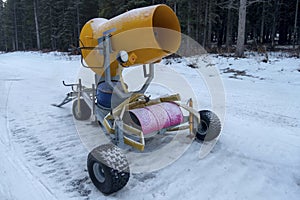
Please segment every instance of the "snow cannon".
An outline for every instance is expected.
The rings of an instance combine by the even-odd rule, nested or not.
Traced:
[[[76,120],[88,120],[99,123],[100,127],[94,127],[102,130],[99,140],[92,136],[91,141],[97,143],[97,147],[91,147],[87,162],[87,167],[90,179],[101,192],[107,195],[121,190],[128,182],[130,175],[129,163],[123,152],[133,153],[137,151],[146,152],[140,156],[131,156],[134,160],[150,154],[158,149],[164,149],[167,139],[163,142],[160,137],[169,137],[183,139],[183,144],[188,145],[195,140],[209,142],[218,137],[221,131],[221,122],[217,115],[209,110],[196,110],[192,97],[184,97],[187,101],[183,102],[179,93],[160,93],[154,94],[155,98],[151,97],[149,87],[154,86],[155,65],[163,58],[177,51],[181,43],[180,26],[175,14],[167,5],[156,5],[132,10],[109,20],[98,18],[90,20],[82,29],[80,37],[81,63],[95,72],[94,81],[91,87],[84,86],[80,78],[78,83],[70,84],[62,83],[66,86],[70,86],[72,90],[61,103],[55,106],[60,107],[73,101],[72,112]],[[136,65],[141,65],[136,67],[143,70],[143,73],[137,74],[143,76],[141,88],[135,90],[128,84],[124,82],[128,79],[122,77],[122,70],[127,67],[132,67]],[[82,128],[85,124],[90,128],[89,123],[82,123]],[[131,75],[132,81],[137,79]],[[172,145],[172,150],[177,147]],[[106,144],[101,145],[104,140]]]
[[[100,76],[104,76],[104,62],[105,52],[101,53],[101,45],[104,35],[109,34],[110,38],[110,70],[112,78],[118,74],[118,61],[116,60],[117,54],[121,51],[128,54],[128,60],[121,64],[125,67],[144,64],[148,64],[158,62],[163,58],[178,51],[181,41],[181,31],[179,22],[177,17],[171,8],[166,5],[161,4],[142,8],[135,9],[126,12],[109,20],[101,18],[96,18],[87,22],[82,29],[80,36],[80,47],[84,62],[84,64]]]

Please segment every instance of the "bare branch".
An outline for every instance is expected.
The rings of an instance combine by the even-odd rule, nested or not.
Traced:
[[[268,1],[266,0],[252,0],[247,2],[247,7],[253,5],[251,4],[260,3],[264,3]]]
[[[238,3],[234,0],[229,0],[224,2],[218,3],[215,5],[223,9],[231,9],[238,10],[239,8]]]

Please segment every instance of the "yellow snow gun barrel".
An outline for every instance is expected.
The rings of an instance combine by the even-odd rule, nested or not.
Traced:
[[[181,40],[181,31],[179,22],[177,17],[171,8],[163,4],[158,5],[135,9],[126,12],[109,20],[98,18],[93,19],[87,22],[82,29],[80,36],[80,46],[83,59],[86,65],[99,75],[104,76],[104,57],[101,51],[100,42],[99,38],[103,37],[106,31],[114,29],[114,31],[110,33],[111,49],[110,60],[110,71],[112,77],[118,75],[118,61],[116,60],[117,54],[121,51],[126,51],[128,54],[128,62],[121,64],[125,67],[128,67],[136,65],[147,64],[158,62],[165,57],[176,52],[180,46]]]

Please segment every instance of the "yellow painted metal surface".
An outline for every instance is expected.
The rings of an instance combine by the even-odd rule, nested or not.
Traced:
[[[99,38],[103,36],[103,32],[114,28],[117,30],[112,33],[111,41],[113,52],[111,55],[111,75],[114,76],[118,74],[118,65],[116,58],[117,53],[121,50],[127,51],[129,55],[129,61],[123,65],[128,66],[126,67],[142,64],[146,64],[158,62],[164,57],[176,52],[180,46],[181,38],[181,31],[179,22],[177,17],[170,7],[161,3],[160,5],[151,6],[132,10],[108,20],[100,18],[93,19],[87,22],[83,28],[80,35],[80,47],[97,47]],[[82,48],[82,54],[85,62],[93,71],[99,75],[104,75],[103,60],[104,60],[103,56],[96,50]]]

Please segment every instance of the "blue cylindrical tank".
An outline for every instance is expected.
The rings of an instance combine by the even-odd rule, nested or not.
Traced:
[[[98,104],[102,106],[107,108],[111,108],[111,100],[114,87],[120,84],[119,82],[113,81],[112,84],[112,86],[105,82],[100,82],[98,85],[96,93],[97,103]]]

